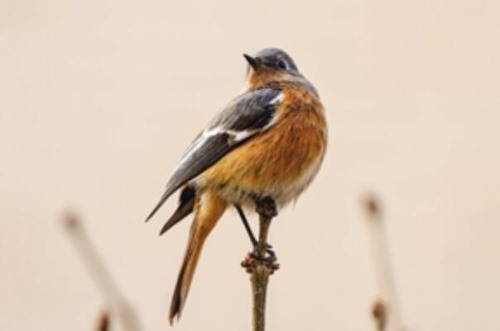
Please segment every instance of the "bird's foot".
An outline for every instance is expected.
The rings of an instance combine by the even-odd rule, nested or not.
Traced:
[[[247,255],[245,259],[242,263],[242,267],[244,267],[248,273],[253,273],[258,268],[264,267],[269,270],[269,275],[279,268],[276,255],[273,250],[271,245],[267,244],[268,233],[272,218],[276,217],[278,213],[275,201],[271,197],[267,196],[265,197],[255,197],[254,200],[256,204],[256,210],[260,217],[260,227],[259,240],[252,240],[254,247],[253,251]]]
[[[279,269],[280,266],[278,262],[276,255],[272,249],[268,248],[266,251],[266,255],[263,257],[258,254],[257,249],[247,255],[241,264],[242,267],[245,268],[247,273],[252,274],[257,266],[258,265],[262,265],[269,269],[269,274],[272,275],[275,271]]]
[[[253,251],[249,254],[254,258],[261,261],[271,262],[275,262],[277,259],[276,255],[270,244],[266,244],[266,247],[265,252],[263,257],[261,253],[260,253],[257,246],[255,246]]]
[[[277,262],[277,257],[271,245],[268,244],[264,256],[261,256],[256,246],[252,252],[248,254],[245,259],[241,264],[246,270],[250,275],[254,271],[257,265],[263,265],[270,270],[270,274],[279,269],[279,265]]]

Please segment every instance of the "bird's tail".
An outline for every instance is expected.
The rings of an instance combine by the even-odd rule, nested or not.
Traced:
[[[190,287],[202,249],[206,239],[217,222],[222,215],[226,207],[226,203],[214,194],[205,193],[203,197],[198,202],[195,208],[196,216],[191,227],[190,235],[184,258],[178,277],[171,303],[169,315],[169,321],[172,325],[174,320],[180,318]]]

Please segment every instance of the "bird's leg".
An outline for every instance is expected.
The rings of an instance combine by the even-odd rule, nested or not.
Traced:
[[[251,242],[254,248],[256,246],[258,242],[249,224],[245,214],[243,210],[239,204],[234,204],[235,207],[238,212],[239,215],[247,233]]]
[[[251,242],[252,246],[256,249],[258,242],[248,221],[244,212],[240,204],[234,204],[235,207],[238,212],[239,215],[242,222]],[[272,250],[272,246],[269,244],[267,244],[267,251],[270,255],[275,256],[274,252]]]
[[[255,199],[256,205],[256,210],[259,215],[260,222],[260,226],[259,239],[255,248],[253,254],[255,258],[263,260],[267,260],[272,263],[272,262],[276,261],[276,256],[270,245],[267,244],[267,240],[269,229],[271,222],[272,218],[276,217],[278,213],[275,202],[271,197],[268,196],[263,198]]]
[[[271,198],[271,197],[268,196],[261,198],[256,198],[255,200],[257,213],[261,216],[271,219],[277,216],[279,214],[278,213],[275,201]]]

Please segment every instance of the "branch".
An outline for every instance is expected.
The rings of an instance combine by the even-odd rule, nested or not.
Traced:
[[[105,306],[109,308],[109,312],[114,314],[119,322],[122,330],[129,331],[137,331],[141,330],[138,320],[135,313],[129,304],[125,300],[92,244],[80,221],[76,215],[68,213],[63,216],[62,221],[66,232],[72,241],[91,277],[94,281],[102,296],[105,302]],[[105,329],[107,328],[109,321],[100,321],[99,325]],[[108,312],[105,313],[107,319]]]
[[[380,299],[376,299],[373,304],[372,307],[372,316],[375,322],[376,328],[377,331],[384,331],[386,327],[387,323],[387,317],[388,315],[387,308],[384,302]]]
[[[269,198],[265,198],[257,202],[257,211],[259,215],[260,224],[259,235],[259,239],[254,251],[248,255],[241,264],[251,276],[250,279],[252,287],[253,307],[253,331],[265,331],[265,320],[266,298],[267,289],[269,278],[279,267],[274,253],[267,242],[268,233],[272,218],[277,215],[276,207],[274,201]]]
[[[370,239],[372,250],[377,285],[380,297],[375,300],[372,307],[372,315],[375,321],[377,330],[381,331],[385,329],[400,331],[403,330],[399,307],[399,303],[391,265],[390,256],[386,237],[381,204],[376,196],[372,194],[366,196],[363,201],[366,216],[370,232]]]
[[[109,331],[110,329],[110,319],[109,312],[106,310],[102,310],[99,314],[97,319],[96,324],[95,330],[98,331]]]

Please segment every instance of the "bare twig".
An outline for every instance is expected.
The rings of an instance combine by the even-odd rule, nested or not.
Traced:
[[[99,314],[96,322],[96,326],[95,330],[98,331],[109,331],[110,329],[110,319],[109,312],[106,310],[102,310]]]
[[[377,284],[380,297],[375,300],[372,309],[372,315],[375,321],[377,330],[382,330],[386,329],[398,331],[403,331],[402,322],[400,314],[399,303],[391,265],[389,250],[388,250],[381,205],[376,196],[369,195],[364,198],[363,203],[367,218],[370,231],[370,238]]]
[[[376,328],[377,331],[384,331],[387,323],[387,308],[384,302],[380,299],[376,299],[373,304],[372,307],[372,316],[375,322]]]
[[[253,307],[253,331],[265,331],[265,318],[266,298],[267,288],[269,280],[269,276],[273,274],[279,267],[274,254],[269,248],[267,241],[268,233],[272,218],[277,215],[276,208],[273,199],[264,199],[258,202],[257,211],[259,214],[260,223],[259,236],[259,240],[254,252],[248,254],[242,264],[246,271],[251,274],[250,278],[252,287]]]
[[[136,314],[124,298],[96,251],[77,216],[68,212],[63,217],[62,221],[67,234],[71,238],[73,243],[88,271],[91,277],[94,281],[102,296],[106,306],[109,310],[106,315],[114,315],[119,322],[122,330],[129,331],[137,331],[141,330]],[[106,328],[108,327],[107,320],[100,325]]]

